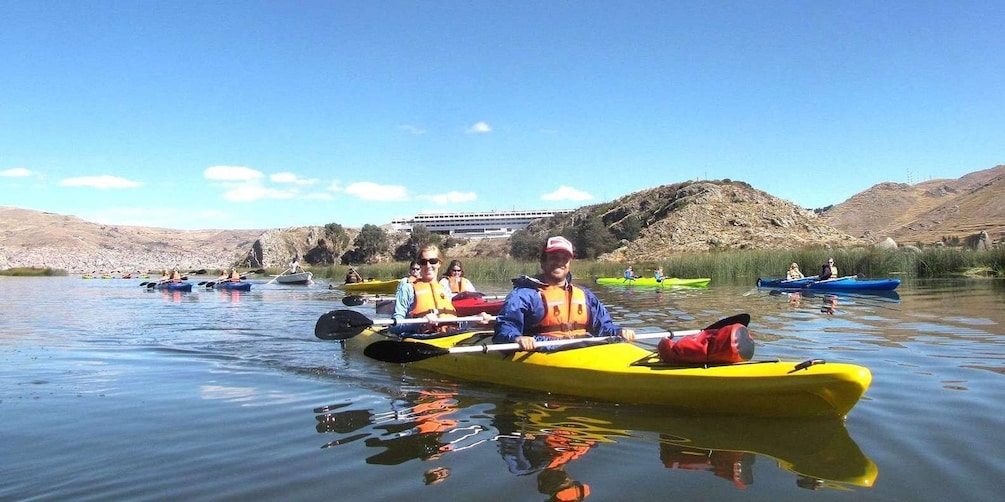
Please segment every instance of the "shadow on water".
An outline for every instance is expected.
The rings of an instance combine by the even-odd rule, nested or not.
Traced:
[[[470,399],[449,388],[439,387],[434,390],[411,390],[390,402],[390,409],[382,410],[354,407],[348,403],[315,408],[316,431],[325,436],[324,450],[360,441],[375,452],[364,459],[367,464],[396,465],[413,460],[436,460],[459,451],[476,448],[493,448],[501,457],[510,475],[536,477],[539,491],[560,500],[580,500],[590,493],[590,479],[574,479],[565,469],[594,450],[619,442],[642,441],[651,453],[651,461],[681,475],[712,476],[741,489],[755,483],[753,465],[760,458],[776,462],[778,467],[790,473],[799,488],[846,490],[853,487],[870,488],[878,476],[878,466],[861,451],[840,420],[788,420],[678,414],[659,408],[618,406],[577,402],[541,402],[511,397]],[[425,484],[437,484],[452,475],[449,468],[437,467],[425,471]]]

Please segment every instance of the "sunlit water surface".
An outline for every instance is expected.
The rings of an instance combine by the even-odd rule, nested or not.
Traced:
[[[712,284],[708,289],[591,288],[607,303],[615,319],[640,331],[699,328],[734,313],[751,313],[758,358],[800,361],[811,358],[860,364],[872,370],[874,383],[845,421],[794,421],[687,415],[660,408],[608,404],[446,379],[411,368],[379,363],[312,336],[319,315],[342,306],[343,294],[320,283],[304,288],[257,283],[250,292],[220,292],[197,287],[192,293],[163,293],[140,287],[140,280],[60,278],[0,278],[0,500],[48,499],[457,500],[539,500],[586,495],[589,500],[775,500],[796,498],[866,500],[993,500],[1001,497],[1005,367],[1005,288],[1000,280],[903,283],[895,297],[778,294],[741,285]],[[373,317],[372,306],[353,307]],[[505,292],[501,284],[482,290]]]

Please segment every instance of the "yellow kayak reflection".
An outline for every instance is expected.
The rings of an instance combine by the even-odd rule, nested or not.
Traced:
[[[409,392],[404,398],[395,400],[391,411],[350,409],[350,403],[315,409],[318,433],[335,435],[322,448],[363,440],[367,447],[384,449],[365,459],[368,464],[397,465],[413,459],[428,460],[463,449],[494,446],[506,462],[507,469],[514,475],[536,475],[539,486],[578,500],[590,495],[589,483],[572,479],[564,468],[597,448],[638,437],[659,444],[652,460],[669,469],[711,474],[741,489],[754,483],[752,467],[758,456],[773,460],[780,468],[795,475],[799,488],[848,490],[853,487],[871,488],[878,475],[878,468],[853,441],[841,420],[806,420],[704,415],[677,415],[657,407],[628,407],[562,402],[499,401],[492,412],[486,412],[486,402],[464,403],[450,390]],[[427,484],[441,482],[449,476],[449,469],[425,473]]]

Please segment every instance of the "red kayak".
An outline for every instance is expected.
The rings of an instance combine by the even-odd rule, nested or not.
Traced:
[[[482,293],[472,292],[460,293],[452,298],[452,303],[459,317],[463,317],[475,315],[485,312],[491,315],[497,315],[503,306],[504,300],[502,297],[494,296],[486,298]],[[394,307],[394,299],[378,299],[375,304],[377,314],[392,315]]]
[[[492,297],[487,299],[480,293],[460,293],[453,297],[451,301],[459,317],[463,317],[475,315],[485,312],[491,315],[497,315],[503,306],[504,298]]]

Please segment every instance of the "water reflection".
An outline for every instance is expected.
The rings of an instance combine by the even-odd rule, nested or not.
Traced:
[[[597,448],[622,441],[643,439],[654,443],[652,459],[667,469],[700,475],[711,474],[741,490],[755,483],[753,467],[759,456],[777,463],[777,467],[793,474],[796,486],[809,489],[847,489],[851,487],[871,487],[878,474],[878,467],[859,449],[840,420],[788,420],[739,417],[676,415],[660,408],[595,405],[589,408],[581,404],[505,400],[489,403],[461,398],[450,390],[414,391],[393,402],[391,411],[352,408],[349,403],[315,409],[318,433],[337,436],[322,445],[324,449],[362,440],[367,447],[384,449],[364,459],[369,464],[397,465],[413,459],[433,460],[451,452],[492,445],[499,454],[509,475],[534,477],[539,492],[556,500],[581,500],[591,494],[590,479],[579,479],[571,466]],[[427,485],[442,482],[452,474],[446,467],[433,467],[422,474]]]

